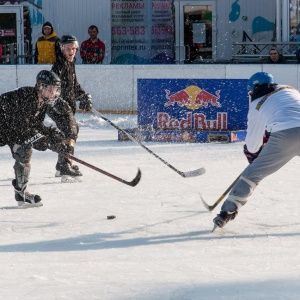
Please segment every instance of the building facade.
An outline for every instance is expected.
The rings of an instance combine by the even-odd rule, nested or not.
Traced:
[[[2,46],[2,55],[1,62],[5,64],[28,64],[33,62],[32,58],[37,38],[41,36],[42,24],[46,21],[51,22],[58,35],[71,34],[75,35],[80,43],[89,37],[87,32],[90,25],[95,24],[99,29],[99,38],[106,44],[106,55],[103,64],[185,64],[211,62],[229,62],[240,47],[239,43],[286,43],[293,42],[298,43],[298,34],[300,38],[299,0],[213,0],[209,1],[201,0],[194,1],[172,0],[42,0],[21,1],[9,0],[0,1],[0,42]],[[77,53],[77,63],[81,64],[81,59]],[[265,55],[269,47],[265,47]],[[294,48],[290,54],[294,55]]]

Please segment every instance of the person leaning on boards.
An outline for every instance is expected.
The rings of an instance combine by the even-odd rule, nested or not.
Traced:
[[[88,29],[88,33],[90,36],[90,38],[82,42],[80,49],[80,55],[82,59],[82,63],[85,64],[102,64],[105,54],[105,45],[97,36],[99,32],[97,26],[93,25],[91,25]]]
[[[50,22],[46,22],[43,26],[42,31],[42,36],[37,39],[34,56],[34,60],[35,64],[52,64],[56,61],[57,57],[60,53],[60,44],[59,42],[60,40],[57,35],[53,28],[52,24]]]

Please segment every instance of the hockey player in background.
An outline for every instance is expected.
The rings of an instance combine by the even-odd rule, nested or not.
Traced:
[[[61,37],[61,46],[62,54],[52,66],[52,71],[58,75],[61,81],[61,96],[70,106],[74,115],[75,115],[76,111],[76,101],[79,101],[79,109],[85,111],[89,111],[92,107],[92,96],[89,94],[87,94],[78,82],[76,74],[75,65],[75,56],[79,46],[78,41],[75,36],[69,35],[65,35]],[[68,168],[70,174],[72,172],[74,176],[81,176],[82,174],[79,170],[78,166],[72,166],[71,160],[59,154],[58,159],[56,166],[56,177],[62,176],[62,170]],[[76,142],[76,138],[69,140],[69,145],[72,150],[72,154],[73,154]],[[60,123],[63,122],[63,118],[61,121],[57,117],[54,121],[56,122],[57,126],[60,130],[65,131],[60,127]]]
[[[248,81],[247,87],[251,100],[248,114],[247,133],[244,148],[244,152],[250,164],[243,172],[231,191],[221,208],[221,212],[213,220],[215,227],[224,227],[226,223],[235,218],[240,208],[247,203],[248,198],[260,182],[266,177],[276,172],[294,157],[300,155],[300,93],[294,88],[290,86],[276,84],[272,75],[265,72],[259,72],[252,75]]]
[[[27,189],[31,167],[30,162],[33,148],[40,151],[51,149],[52,151],[64,153],[67,147],[63,142],[64,136],[60,131],[53,127],[48,127],[44,125],[44,121],[49,101],[53,101],[59,98],[60,92],[60,80],[53,72],[51,81],[47,80],[50,78],[44,76],[44,72],[52,73],[48,71],[41,71],[37,76],[37,81],[35,87],[23,87],[0,95],[0,146],[9,145],[12,155],[15,160],[14,168],[15,178],[12,182],[15,192],[15,198],[19,206],[26,207],[42,206],[40,195],[31,194]]]

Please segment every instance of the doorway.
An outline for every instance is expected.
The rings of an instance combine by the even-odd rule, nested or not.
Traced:
[[[176,62],[179,64],[193,64],[202,63],[206,61],[212,61],[215,59],[216,31],[216,10],[214,1],[179,1],[181,2],[175,2],[176,26]]]
[[[2,50],[2,55],[0,59],[0,64],[9,64],[22,63],[24,53],[23,30],[23,6],[18,6],[16,5],[12,6],[8,6],[0,5],[0,47]]]

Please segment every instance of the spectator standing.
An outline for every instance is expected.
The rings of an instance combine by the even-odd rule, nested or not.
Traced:
[[[89,39],[82,42],[80,49],[80,55],[82,59],[82,63],[85,64],[102,64],[105,54],[105,45],[97,36],[99,31],[98,30],[97,26],[93,25],[91,25],[88,29],[88,33],[90,37]]]
[[[269,51],[269,57],[267,61],[267,63],[272,64],[283,64],[287,63],[286,59],[284,58],[282,54],[279,53],[278,49],[274,48],[271,48]]]
[[[38,38],[35,49],[34,60],[35,64],[52,64],[56,61],[57,57],[60,53],[60,48],[59,39],[50,22],[46,22],[43,26],[42,31],[42,36]]]

